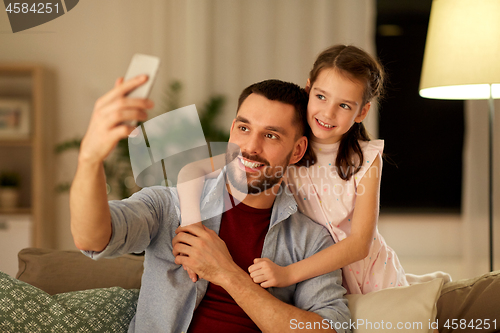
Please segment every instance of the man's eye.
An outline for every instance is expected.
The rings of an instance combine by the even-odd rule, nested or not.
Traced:
[[[322,100],[326,100],[325,96],[320,94],[318,94],[316,95],[318,99]]]
[[[275,135],[270,133],[265,135],[267,136],[266,137],[270,139],[277,139],[279,138]]]
[[[244,131],[248,131],[248,130],[245,126],[240,126],[240,128],[239,126],[240,130],[246,132]]]

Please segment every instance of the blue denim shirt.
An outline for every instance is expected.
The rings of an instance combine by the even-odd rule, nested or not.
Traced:
[[[194,311],[206,293],[208,282],[202,279],[194,284],[181,266],[175,264],[172,252],[172,240],[179,225],[179,201],[175,189],[157,186],[142,189],[127,199],[109,202],[113,232],[108,246],[101,253],[83,252],[94,259],[117,256],[128,253],[145,251],[144,270],[136,314],[129,327],[129,332],[143,332],[147,333],[164,332],[187,332]],[[262,257],[267,257],[280,266],[290,265],[332,245],[333,241],[327,230],[297,211],[297,203],[283,184],[273,206],[269,229],[263,245]],[[337,270],[284,288],[267,288],[271,294],[282,301],[304,310],[315,312],[326,320],[341,323],[350,321],[350,315],[344,295],[345,291],[341,284],[341,271]],[[219,177],[205,182],[201,205],[202,218],[211,217],[203,221],[204,225],[218,233],[223,209],[223,191],[225,187],[223,172]],[[349,332],[338,328],[336,332]]]

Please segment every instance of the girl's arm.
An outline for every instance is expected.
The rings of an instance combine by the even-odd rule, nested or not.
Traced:
[[[267,288],[272,286],[283,287],[339,269],[357,261],[364,259],[369,253],[375,232],[378,219],[381,170],[381,158],[379,154],[359,183],[358,189],[362,192],[356,199],[351,230],[351,234],[343,240],[322,251],[315,254],[308,258],[285,267],[278,266],[266,258],[258,258],[254,260],[254,264],[249,267],[249,272],[255,283],[260,283],[262,287]]]
[[[195,223],[201,222],[200,202],[205,178],[216,178],[219,174],[225,163],[225,154],[221,154],[213,157],[191,163],[183,167],[180,171],[178,177],[177,188],[179,197],[181,213],[181,225],[184,226]]]

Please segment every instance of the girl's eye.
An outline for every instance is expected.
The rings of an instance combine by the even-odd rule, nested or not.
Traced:
[[[279,138],[275,135],[270,133],[265,135],[267,137],[265,138],[273,139],[277,139]]]
[[[351,109],[350,106],[344,103],[340,104],[340,107],[344,109],[349,110]]]
[[[324,95],[318,94],[316,95],[318,99],[322,100],[326,100],[326,97]]]

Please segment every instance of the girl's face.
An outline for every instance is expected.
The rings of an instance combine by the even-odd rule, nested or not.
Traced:
[[[342,137],[351,127],[356,122],[361,122],[366,116],[370,107],[370,102],[362,106],[363,100],[364,85],[360,82],[356,80],[352,80],[343,75],[337,69],[322,69],[312,87],[311,88],[309,79],[305,89],[309,91],[309,98],[307,114],[307,119],[313,135],[312,140],[316,142],[329,144],[338,142]]]

